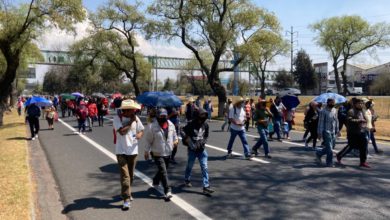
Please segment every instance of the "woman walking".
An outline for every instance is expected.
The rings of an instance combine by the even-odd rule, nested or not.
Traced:
[[[307,126],[307,130],[308,130],[310,134],[309,138],[305,140],[305,149],[309,149],[308,143],[312,140],[313,140],[313,144],[312,147],[314,151],[316,148],[317,139],[318,135],[317,131],[318,123],[319,109],[318,111],[317,103],[313,101],[309,104],[309,108],[305,116],[304,121],[304,122]]]

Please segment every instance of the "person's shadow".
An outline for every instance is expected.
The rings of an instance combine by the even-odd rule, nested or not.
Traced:
[[[122,200],[120,196],[116,196],[111,199],[101,199],[93,197],[89,198],[79,199],[74,200],[73,203],[66,205],[61,213],[66,214],[72,211],[79,210],[83,210],[88,208],[103,209],[110,209],[114,208],[119,209],[121,208],[121,205],[112,205],[112,203],[116,203]]]

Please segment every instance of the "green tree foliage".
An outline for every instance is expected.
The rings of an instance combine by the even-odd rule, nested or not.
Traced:
[[[196,0],[190,1],[180,0],[176,1],[166,0],[156,0],[149,9],[150,13],[158,18],[147,27],[149,32],[154,34],[158,37],[162,36],[170,39],[179,38],[185,47],[191,51],[197,60],[203,72],[207,77],[210,86],[218,97],[219,103],[219,116],[223,115],[223,106],[227,99],[225,89],[220,82],[219,73],[226,71],[233,71],[247,56],[245,49],[256,32],[267,29],[274,31],[279,30],[279,24],[277,19],[274,15],[246,0]],[[229,50],[237,52],[240,56],[231,67],[223,67],[219,66],[219,61],[224,58],[229,58]],[[201,57],[200,51],[206,50],[212,54],[211,64],[207,65],[204,58]]]
[[[70,92],[71,91],[67,89],[67,85],[63,82],[65,82],[69,74],[70,68],[69,66],[58,66],[50,69],[45,75],[42,87],[43,91],[44,92],[53,95],[62,93],[66,91]]]
[[[164,85],[162,89],[164,91],[173,91],[175,87],[176,86],[174,81],[169,78],[168,77],[165,81]]]
[[[281,70],[275,77],[275,81],[274,86],[278,89],[286,88],[288,87],[292,87],[294,84],[294,79],[292,75],[288,72],[285,70]]]
[[[288,41],[284,40],[281,34],[277,32],[266,30],[261,30],[254,34],[254,35],[247,46],[246,50],[253,65],[254,72],[256,79],[260,80],[261,88],[261,96],[265,98],[265,83],[266,77],[265,73],[267,69],[267,65],[273,61],[276,56],[280,55],[284,55],[288,52],[289,46]]]
[[[65,1],[53,0],[46,0],[42,1],[36,0],[31,0],[29,4],[24,4],[14,5],[16,1],[0,1],[0,51],[5,61],[5,66],[0,76],[0,126],[3,126],[3,113],[7,106],[7,98],[12,92],[12,84],[15,79],[18,69],[21,64],[22,55],[26,52],[35,39],[48,27],[54,25],[61,29],[72,30],[72,24],[83,20],[85,16],[85,12],[82,6],[82,0],[69,0]]]
[[[316,40],[318,45],[325,49],[330,55],[332,57],[336,83],[337,87],[339,93],[347,94],[347,79],[345,75],[348,60],[364,51],[374,52],[374,48],[386,47],[389,45],[390,39],[390,26],[385,23],[370,24],[365,20],[359,16],[342,16],[338,17],[335,17],[324,19],[312,25],[311,26],[312,30],[318,33]],[[341,89],[341,85],[339,77],[338,66],[342,61],[343,69],[341,73],[343,84],[343,90]]]
[[[297,56],[295,57],[293,65],[295,66],[293,73],[294,79],[298,84],[303,93],[303,94],[307,94],[307,90],[313,89],[316,88],[317,81],[317,77],[316,77],[314,68],[312,64],[312,62],[308,54],[302,49],[297,53]]]
[[[100,58],[109,62],[118,70],[126,74],[127,78],[129,78],[134,89],[135,94],[138,95],[142,92],[138,83],[139,82],[150,83],[150,77],[151,67],[144,59],[142,54],[137,51],[138,45],[136,39],[136,35],[141,33],[144,29],[147,21],[143,14],[140,10],[141,4],[138,2],[133,5],[123,0],[110,0],[107,5],[100,7],[96,14],[92,14],[90,18],[93,22],[95,29],[93,35],[83,40],[78,44],[78,48],[81,48],[80,52],[83,53],[82,48],[87,48],[92,55],[90,55],[91,60]]]

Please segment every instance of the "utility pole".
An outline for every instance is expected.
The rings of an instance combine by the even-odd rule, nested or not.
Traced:
[[[290,38],[291,52],[291,58],[290,73],[291,75],[293,72],[293,59],[294,55],[293,57],[294,49],[294,34],[298,34],[298,32],[294,32],[293,27],[292,25],[291,27],[291,31],[287,31],[286,33],[288,34],[288,33],[290,34]]]

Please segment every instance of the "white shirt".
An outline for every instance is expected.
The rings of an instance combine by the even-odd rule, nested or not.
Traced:
[[[244,109],[241,107],[237,107],[233,106],[233,107],[229,109],[229,119],[232,119],[236,121],[237,123],[241,123],[242,125],[243,126],[239,126],[235,124],[231,123],[231,127],[230,128],[238,131],[243,130],[245,129],[244,122],[246,118],[246,114]]]
[[[122,135],[118,132],[116,133],[117,137],[115,153],[117,154],[136,155],[138,154],[138,141],[135,136],[138,133],[144,130],[144,126],[143,126],[141,121],[136,115],[136,121],[133,122],[127,134],[123,135]],[[130,119],[125,117],[122,117],[122,121],[119,116],[115,115],[113,120],[113,124],[115,131],[116,131],[124,125],[130,121]]]

